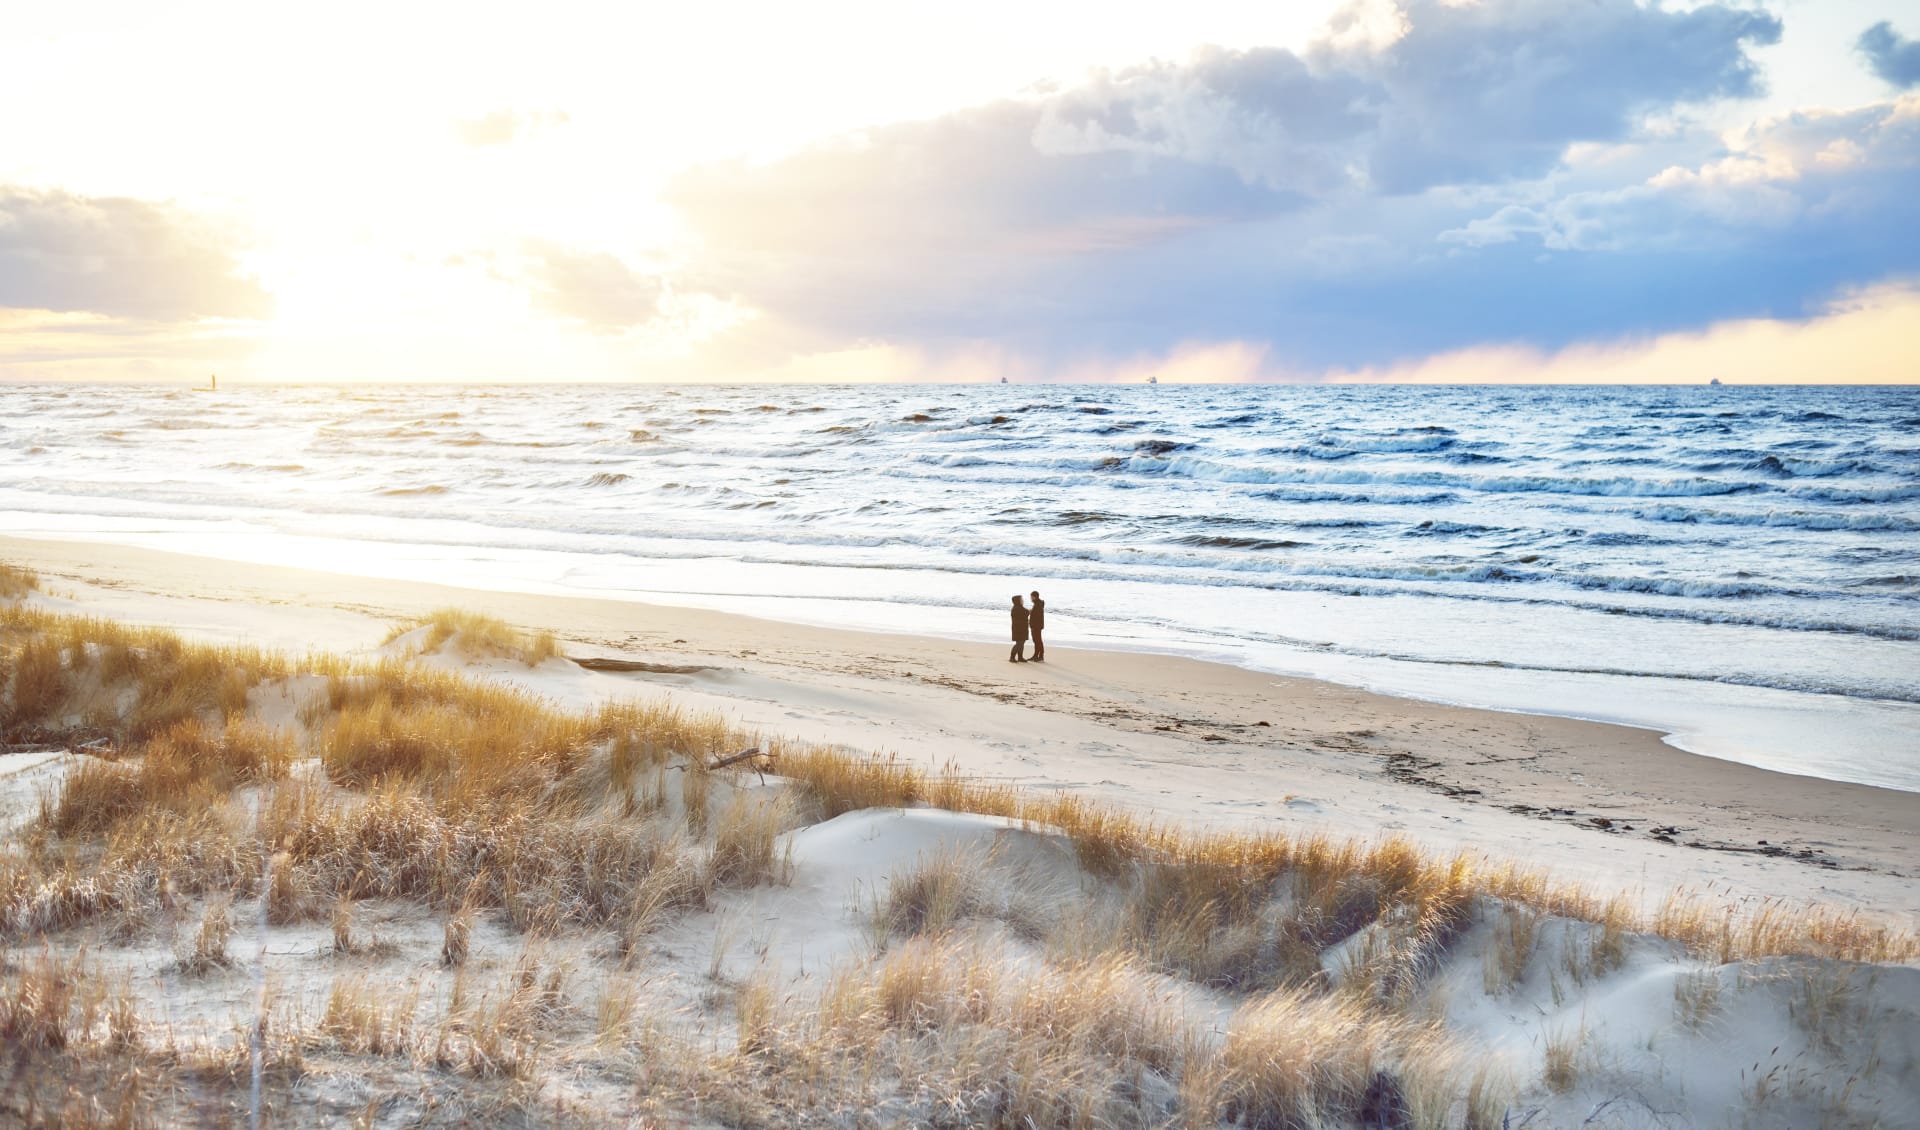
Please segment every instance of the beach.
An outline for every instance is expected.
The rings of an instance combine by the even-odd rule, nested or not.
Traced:
[[[710,611],[631,602],[492,592],[255,565],[99,544],[0,537],[0,558],[32,568],[77,611],[178,629],[193,637],[291,650],[372,650],[392,625],[443,607],[471,608],[529,630],[552,630],[569,656],[629,660],[654,670],[508,676],[570,703],[665,692],[691,708],[715,708],[743,727],[939,767],[950,764],[972,779],[1070,791],[1190,827],[1279,829],[1364,837],[1401,833],[1438,849],[1466,848],[1546,866],[1562,878],[1638,890],[1653,899],[1674,888],[1724,891],[1737,898],[1813,899],[1909,919],[1920,914],[1920,795],[1778,773],[1674,749],[1652,731],[1564,718],[1452,707],[1174,656],[1050,646],[1046,665],[1007,665],[1004,644],[819,628]]]
[[[0,754],[0,936],[39,950],[0,969],[0,1029],[36,1049],[24,1070],[0,1069],[0,1110],[102,1119],[142,1102],[166,1125],[261,1114],[292,1125],[331,1125],[377,1107],[383,1122],[696,1125],[1376,1125],[1489,1128],[1522,1119],[1650,1128],[1736,1116],[1757,1127],[1871,1123],[1909,1108],[1920,1072],[1915,793],[1784,774],[1677,749],[1651,729],[1430,703],[1170,654],[1049,644],[1045,664],[1009,664],[999,639],[856,631],[681,607],[378,579],[95,543],[0,536],[9,745]],[[234,1071],[264,1065],[257,1094]]]

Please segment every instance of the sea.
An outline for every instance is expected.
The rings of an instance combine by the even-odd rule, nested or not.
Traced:
[[[1065,667],[1075,646],[1187,655],[1439,701],[1654,727],[1680,749],[1799,774],[1920,791],[1920,387],[1461,387],[1244,385],[240,386],[202,393],[173,385],[0,385],[0,533],[145,546],[231,559],[502,590],[618,598],[730,610],[773,619],[1004,643],[1009,596],[1038,588],[1047,597],[1052,658]]]

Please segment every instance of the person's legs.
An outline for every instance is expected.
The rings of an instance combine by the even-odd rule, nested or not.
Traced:
[[[1009,658],[1010,662],[1024,662],[1025,660],[1022,654],[1024,645],[1024,641],[1013,641]]]
[[[1034,648],[1031,660],[1035,662],[1044,662],[1044,645],[1041,633],[1035,630],[1032,637],[1033,647]]]

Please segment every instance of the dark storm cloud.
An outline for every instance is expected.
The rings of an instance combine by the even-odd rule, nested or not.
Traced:
[[[659,279],[637,274],[616,256],[602,252],[585,252],[537,241],[524,248],[526,277],[537,303],[548,312],[577,321],[596,332],[615,333],[650,321],[658,312],[662,289]]]
[[[0,186],[0,308],[96,313],[112,317],[161,321],[183,321],[200,317],[262,318],[272,310],[271,297],[240,269],[232,236],[173,206],[120,197],[88,197],[61,191],[38,191]]]
[[[1878,77],[1902,90],[1908,89],[1920,83],[1920,42],[1904,37],[1894,30],[1890,22],[1882,21],[1863,31],[1855,46],[1867,58],[1870,67]]]

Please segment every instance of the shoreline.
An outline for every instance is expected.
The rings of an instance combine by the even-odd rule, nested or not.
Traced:
[[[1359,613],[1373,642],[1353,647],[1332,643],[1352,609],[1291,604],[1282,616],[1295,638],[1229,628],[1223,593],[1195,585],[1191,594],[1203,609],[1193,624],[1113,615],[1142,598],[1141,586],[1097,581],[1075,595],[1098,611],[1070,609],[1055,633],[1061,645],[1172,656],[1339,684],[1433,704],[1597,722],[1658,731],[1676,749],[1793,775],[1920,793],[1920,704],[1906,698],[1846,694],[1720,677],[1741,647],[1709,626],[1683,644],[1693,674],[1486,660],[1451,660],[1407,652],[1383,642],[1398,630],[1373,606]],[[564,549],[503,548],[490,551],[464,543],[368,541],[328,533],[294,536],[210,532],[194,537],[177,530],[69,530],[29,523],[19,538],[116,546],[213,558],[240,566],[306,568],[366,579],[437,583],[464,590],[705,610],[815,628],[990,643],[999,636],[978,629],[1001,618],[997,579],[989,592],[980,573],[889,572],[899,590],[857,596],[874,580],[839,565],[805,566],[728,559],[584,557]],[[1858,670],[1903,671],[1898,654],[1876,654]],[[1560,622],[1554,630],[1575,639],[1595,625]],[[929,605],[920,600],[932,586],[948,596]],[[1886,756],[1862,758],[1857,750],[1881,751]],[[1417,618],[1433,611],[1402,609]]]
[[[1007,666],[998,645],[794,624],[720,612],[623,600],[502,593],[256,565],[104,544],[0,537],[0,558],[37,570],[56,600],[71,591],[75,610],[289,650],[363,650],[377,645],[386,624],[450,604],[482,611],[523,627],[553,631],[573,657],[620,657],[656,668],[622,673],[584,671],[563,693],[592,697],[668,692],[692,709],[719,709],[747,726],[935,765],[952,760],[973,776],[1034,788],[1068,789],[1185,824],[1269,826],[1361,836],[1393,834],[1551,865],[1558,875],[1624,887],[1721,886],[1756,897],[1817,898],[1899,915],[1920,915],[1920,891],[1910,879],[1920,858],[1920,794],[1776,772],[1675,749],[1652,730],[1552,716],[1450,706],[1185,657],[1051,646],[1047,665]]]

